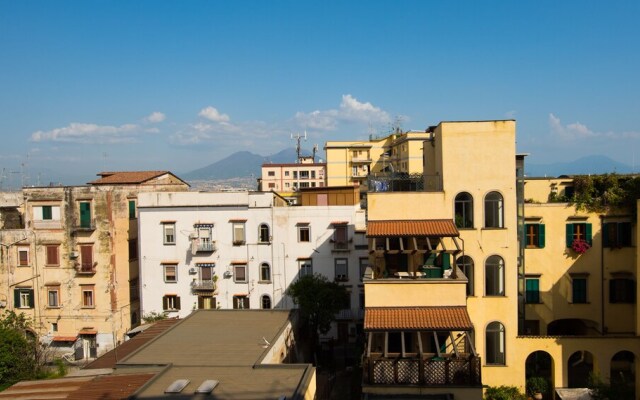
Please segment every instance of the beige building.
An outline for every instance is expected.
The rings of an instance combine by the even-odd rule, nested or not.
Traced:
[[[183,191],[189,189],[187,184],[168,171],[142,171],[138,172],[105,172],[86,186],[62,187],[24,187],[21,208],[24,212],[23,226],[0,230],[2,272],[0,276],[1,288],[0,299],[7,309],[24,313],[33,320],[36,334],[63,353],[74,352],[74,358],[91,358],[107,350],[123,339],[125,333],[140,322],[138,275],[137,194],[144,191]]]
[[[278,164],[266,163],[262,165],[262,175],[259,184],[259,191],[274,191],[287,198],[296,197],[296,192],[301,189],[310,188],[322,187],[326,186],[326,163],[315,163],[312,157],[301,157],[298,163],[280,163]]]
[[[399,131],[382,138],[371,138],[367,141],[332,141],[326,142],[324,149],[326,153],[327,182],[328,186],[340,186],[351,185],[359,186],[366,183],[367,178],[371,175],[383,175],[390,172],[413,174],[423,174],[423,142],[431,138],[431,133],[416,131],[403,132]]]

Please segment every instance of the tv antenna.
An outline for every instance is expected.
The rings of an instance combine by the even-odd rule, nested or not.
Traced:
[[[296,141],[296,146],[297,162],[299,163],[301,159],[301,141],[302,139],[307,140],[307,134],[305,129],[304,133],[304,137],[300,134],[299,133],[295,135],[291,134],[291,139],[297,140]]]
[[[315,163],[315,159],[317,151],[318,151],[318,144],[314,144],[313,148],[312,161],[314,163]]]

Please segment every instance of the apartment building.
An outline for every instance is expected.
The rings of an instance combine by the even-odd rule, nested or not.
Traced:
[[[380,138],[371,138],[367,141],[332,141],[326,142],[324,149],[326,153],[327,182],[328,186],[358,186],[366,184],[370,175],[384,175],[388,173],[423,174],[423,142],[431,137],[431,133],[427,132],[413,131],[403,132],[397,131],[393,134]]]
[[[287,287],[301,275],[319,273],[346,286],[351,295],[351,306],[339,314],[340,323],[333,335],[343,340],[355,340],[356,323],[362,320],[362,302],[361,271],[367,264],[367,251],[364,226],[364,213],[360,208],[354,188],[303,188],[302,205],[292,206],[284,198],[273,192],[177,193],[147,193],[139,195],[139,220],[141,266],[141,298],[143,315],[151,312],[164,313],[169,316],[187,317],[195,309],[289,309],[295,307],[292,301],[285,293]]]
[[[259,191],[274,191],[286,198],[296,199],[296,191],[306,188],[322,187],[326,186],[326,163],[315,163],[313,157],[301,157],[298,163],[266,163],[262,165],[262,174],[259,186]]]
[[[515,153],[515,121],[443,122],[428,130],[432,137],[423,143],[424,186],[396,185],[391,178],[386,185],[369,185],[367,233],[371,263],[365,278],[365,315],[364,328],[367,340],[363,363],[363,393],[371,399],[391,394],[432,394],[447,398],[481,399],[483,386],[515,385],[524,390],[527,377],[542,376],[555,388],[583,388],[590,371],[613,383],[629,382],[638,389],[634,363],[640,353],[640,344],[636,304],[638,260],[637,248],[638,220],[632,210],[586,212],[566,203],[548,201],[571,193],[572,180],[524,179],[524,156]]]
[[[2,249],[1,300],[7,303],[7,309],[24,313],[33,320],[34,333],[53,348],[66,353],[73,352],[75,359],[92,358],[109,349],[124,338],[124,334],[140,321],[138,294],[138,261],[137,198],[140,192],[169,190],[173,192],[188,189],[188,185],[168,171],[139,171],[135,172],[102,172],[97,179],[84,186],[54,187],[25,187],[22,191],[22,226],[0,230]]]

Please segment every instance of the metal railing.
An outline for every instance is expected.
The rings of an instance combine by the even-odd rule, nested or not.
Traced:
[[[482,385],[481,374],[481,358],[472,356],[459,358],[440,358],[436,357],[428,359],[420,357],[409,358],[373,356],[365,357],[363,361],[363,383],[371,385],[415,385],[431,387],[446,386],[463,386],[476,387]]]
[[[212,280],[197,280],[192,282],[192,289],[195,290],[215,290],[215,282]]]
[[[423,191],[430,192],[442,191],[442,183],[440,175],[408,174],[410,173],[376,173],[369,175],[368,182],[368,192],[419,192]]]

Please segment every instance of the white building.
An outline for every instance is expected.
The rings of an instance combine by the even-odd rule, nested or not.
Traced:
[[[185,193],[157,193],[141,194],[138,199],[139,218],[141,303],[142,315],[152,312],[164,312],[171,316],[186,317],[192,310],[210,308],[233,309],[286,309],[294,307],[293,301],[284,294],[288,285],[303,273],[319,273],[346,286],[351,293],[351,308],[340,313],[338,328],[340,339],[346,340],[348,333],[354,334],[354,323],[363,315],[359,311],[363,305],[362,273],[368,262],[364,223],[364,212],[356,205],[290,206],[283,198],[272,192],[230,192],[222,193],[189,192]]]

